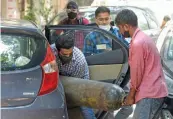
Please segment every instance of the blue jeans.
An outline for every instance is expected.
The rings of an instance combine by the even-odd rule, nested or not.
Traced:
[[[128,118],[131,113],[132,115],[133,109],[133,107],[131,106],[122,106],[120,110],[121,111],[117,111],[119,112],[115,115],[115,119],[127,119]]]
[[[115,119],[126,119],[130,116],[128,115],[131,115],[133,111],[133,107],[131,106],[122,106],[118,113],[115,115]],[[126,93],[129,93],[130,87],[129,81],[127,84],[123,89]]]
[[[143,99],[138,102],[137,102],[133,117],[133,119],[153,119],[153,118],[156,114],[161,106],[162,106],[164,99],[165,98],[154,98],[156,99],[152,98],[147,98]]]
[[[80,107],[82,112],[82,114],[84,118],[85,119],[96,119],[93,109],[86,107]]]

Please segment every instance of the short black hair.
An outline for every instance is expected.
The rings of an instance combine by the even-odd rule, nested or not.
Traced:
[[[169,21],[171,18],[167,15],[165,16],[164,16],[163,20],[165,21]]]
[[[74,1],[69,1],[67,4],[66,8],[69,9],[73,8],[74,9],[78,9],[78,4]]]
[[[75,37],[74,39],[74,33],[71,31],[67,31],[69,32],[66,32],[58,37],[55,42],[56,47],[59,52],[61,48],[65,49],[69,49],[73,47],[74,47],[74,41]]]
[[[138,26],[138,19],[135,13],[131,10],[128,9],[124,9],[120,11],[117,15],[115,19],[115,23],[118,25],[128,24],[134,26]]]
[[[98,14],[107,12],[108,13],[110,14],[110,9],[104,6],[101,6],[97,8],[95,12],[95,17],[99,16],[98,15]]]

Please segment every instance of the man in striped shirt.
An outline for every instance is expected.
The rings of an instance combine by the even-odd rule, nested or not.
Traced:
[[[56,59],[58,66],[60,75],[73,77],[80,78],[87,80],[89,80],[89,72],[88,65],[86,61],[85,57],[81,51],[76,47],[74,47],[74,36],[73,32],[66,32],[66,33],[62,35],[57,39],[56,40],[56,44],[51,46],[54,53],[56,57]],[[81,109],[84,119],[96,119],[95,116],[95,115],[92,109],[85,107],[81,107]]]
[[[107,36],[100,32],[94,31],[93,31],[87,35],[84,40],[84,45],[83,52],[85,56],[87,56],[101,53],[109,51],[113,50],[112,49],[112,39],[107,37]],[[123,38],[124,37],[120,33],[117,27],[115,27],[111,26],[111,13],[110,9],[104,6],[101,6],[96,9],[95,14],[96,27],[98,27],[104,30],[108,31],[114,35],[117,39],[121,41],[127,46],[130,44]]]

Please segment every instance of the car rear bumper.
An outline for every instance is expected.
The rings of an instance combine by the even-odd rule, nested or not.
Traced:
[[[1,119],[68,119],[67,109],[65,99],[63,87],[62,86],[60,82],[57,90],[54,91],[48,94],[42,96],[38,96],[35,100],[34,102],[29,105],[25,106],[15,107],[1,108]]]

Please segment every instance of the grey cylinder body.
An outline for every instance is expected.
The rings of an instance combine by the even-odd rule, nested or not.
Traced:
[[[122,104],[122,102],[125,96],[125,94],[124,90],[120,87],[114,84],[107,83],[90,80],[81,79],[77,78],[70,77],[60,76],[60,78],[64,87],[67,103],[68,107],[72,107],[71,108],[78,106],[84,106],[107,111],[108,110],[115,110],[120,108]]]

